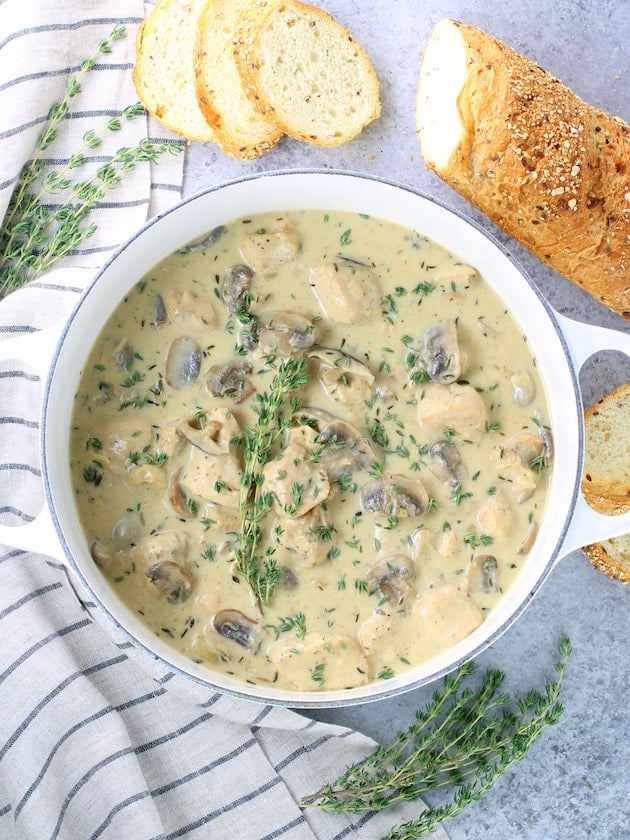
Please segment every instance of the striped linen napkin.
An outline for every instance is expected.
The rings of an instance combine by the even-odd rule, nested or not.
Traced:
[[[34,840],[105,838],[132,840],[175,837],[309,840],[313,838],[379,838],[394,824],[416,816],[419,804],[401,805],[384,815],[340,815],[301,810],[296,802],[369,752],[374,743],[357,732],[316,722],[287,709],[261,705],[214,693],[173,673],[139,653],[107,623],[57,561],[10,547],[0,547],[0,837]],[[21,166],[31,158],[51,104],[58,101],[86,55],[118,24],[126,26],[127,36],[86,76],[56,142],[45,152],[46,162],[62,166],[85,134],[138,100],[131,79],[135,31],[145,12],[141,0],[5,0],[0,2],[0,219],[4,215]],[[115,247],[148,218],[180,198],[184,156],[163,155],[158,165],[138,165],[96,210],[97,233],[64,260],[62,269],[44,275],[0,301],[0,339],[41,330],[68,315],[96,270]],[[25,364],[0,363],[0,522],[16,526],[33,520],[43,504],[38,448],[41,381]],[[123,143],[132,146],[148,134],[154,139],[176,139],[143,115],[125,126],[124,137],[110,131],[89,161],[97,167]],[[441,829],[433,837],[447,838]]]

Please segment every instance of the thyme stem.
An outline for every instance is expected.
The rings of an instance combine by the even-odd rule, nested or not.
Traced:
[[[544,693],[532,690],[513,703],[507,693],[498,693],[505,675],[496,669],[487,671],[479,688],[475,690],[462,684],[474,671],[474,663],[466,663],[454,674],[446,677],[441,691],[436,691],[426,709],[417,713],[414,724],[397,734],[391,745],[379,747],[364,760],[351,766],[333,783],[301,799],[301,806],[357,813],[370,810],[382,810],[398,802],[412,800],[424,793],[438,788],[451,787],[453,791],[450,803],[422,810],[416,819],[392,828],[384,840],[412,840],[432,830],[444,820],[457,814],[471,802],[479,799],[510,766],[522,758],[547,725],[554,724],[563,712],[559,697],[564,673],[570,652],[570,643],[565,637],[559,644],[560,659],[555,663],[556,679],[547,683]]]
[[[69,81],[62,99],[50,108],[47,123],[38,141],[33,157],[22,169],[0,229],[0,297],[24,284],[59,261],[95,233],[96,225],[86,223],[88,215],[102,200],[108,190],[117,186],[126,172],[131,171],[140,161],[156,161],[163,152],[178,153],[183,149],[179,144],[154,142],[146,138],[133,148],[122,147],[88,179],[73,183],[70,174],[86,164],[85,150],[99,147],[105,132],[120,130],[124,122],[146,113],[139,102],[122,109],[119,116],[112,118],[101,129],[85,132],[81,145],[61,167],[45,171],[41,154],[57,139],[59,126],[69,116],[71,100],[80,92],[83,76],[95,67],[99,55],[111,52],[115,42],[124,37],[126,28],[118,25],[98,46],[92,55],[81,63],[79,70]],[[52,203],[51,196],[60,196],[58,203]]]
[[[274,447],[283,431],[290,426],[291,420],[299,406],[299,397],[296,393],[308,382],[306,359],[289,359],[281,360],[273,378],[269,390],[257,396],[253,409],[257,416],[256,423],[244,430],[244,468],[241,481],[240,508],[240,532],[236,555],[238,573],[244,576],[252,590],[257,605],[260,611],[267,605],[280,578],[280,574],[271,549],[261,559],[259,552],[263,537],[261,524],[272,506],[272,495],[263,488],[263,468],[272,456]]]

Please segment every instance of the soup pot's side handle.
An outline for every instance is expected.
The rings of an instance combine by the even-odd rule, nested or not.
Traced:
[[[630,512],[617,516],[600,514],[591,508],[586,502],[581,492],[577,493],[575,504],[565,537],[558,555],[558,559],[584,546],[630,532]],[[630,356],[630,334],[575,321],[559,314],[554,313],[563,334],[576,373],[594,353],[605,350],[614,350]]]
[[[19,361],[21,365],[26,365],[37,373],[45,381],[63,327],[63,323],[39,331],[9,339],[0,342],[0,361]],[[57,535],[54,524],[47,507],[31,522],[20,526],[0,525],[0,543],[5,545],[46,555],[65,563],[65,554]]]

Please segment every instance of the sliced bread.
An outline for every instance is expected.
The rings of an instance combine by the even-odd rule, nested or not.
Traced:
[[[585,413],[585,451],[582,487],[585,497],[591,506],[604,513],[620,513],[630,510],[630,383],[621,386],[592,405]]]
[[[241,13],[246,13],[251,4],[251,0],[207,0],[201,14],[197,33],[194,64],[197,100],[206,120],[213,125],[216,141],[223,151],[238,159],[253,159],[272,148],[282,134],[275,122],[262,114],[251,102],[245,92],[236,64],[234,54],[234,32]]]
[[[624,513],[630,510],[630,383],[621,386],[592,405],[585,413],[585,456],[582,489],[587,502],[594,508],[604,514],[613,515]],[[594,566],[614,578],[624,582],[630,582],[630,534],[585,546],[583,551]]]
[[[193,61],[195,38],[199,17],[206,0],[159,0],[138,30],[136,45],[136,59],[133,72],[133,80],[139,96],[147,111],[171,131],[188,139],[200,142],[210,142],[215,140],[214,131],[205,118],[197,101],[194,79]]]
[[[583,551],[594,566],[608,575],[624,583],[630,583],[630,535],[625,535],[584,547]]]
[[[378,80],[368,56],[347,30],[330,15],[319,8],[292,0],[253,0],[241,16],[236,35],[235,60],[247,94],[260,112],[271,117],[288,136],[322,146],[336,146],[353,138],[380,113],[380,94]]]

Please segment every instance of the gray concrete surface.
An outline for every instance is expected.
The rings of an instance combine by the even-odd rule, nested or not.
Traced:
[[[192,145],[187,153],[186,195],[228,179],[262,171],[311,167],[357,171],[389,179],[418,188],[474,219],[497,237],[529,273],[548,300],[559,312],[580,320],[628,331],[627,324],[524,251],[424,168],[413,129],[415,93],[421,50],[432,25],[445,15],[478,25],[535,59],[586,100],[628,120],[630,116],[630,1],[624,0],[404,0],[322,0],[319,4],[347,26],[371,56],[382,85],[382,117],[352,143],[333,149],[323,149],[284,139],[269,154],[249,164],[233,161],[211,146]],[[562,697],[567,710],[558,725],[547,730],[523,761],[507,772],[488,795],[445,826],[453,840],[628,840],[630,836],[630,774],[628,629],[630,590],[594,570],[581,552],[574,552],[560,562],[524,615],[478,659],[479,668],[500,667],[508,673],[507,687],[519,693],[550,678],[558,639],[566,633],[574,646]],[[319,718],[356,727],[383,742],[412,721],[414,711],[425,703],[433,690],[427,687],[390,700],[345,709],[314,713]],[[581,382],[585,406],[630,378],[630,360],[609,352],[595,355],[582,369]]]

